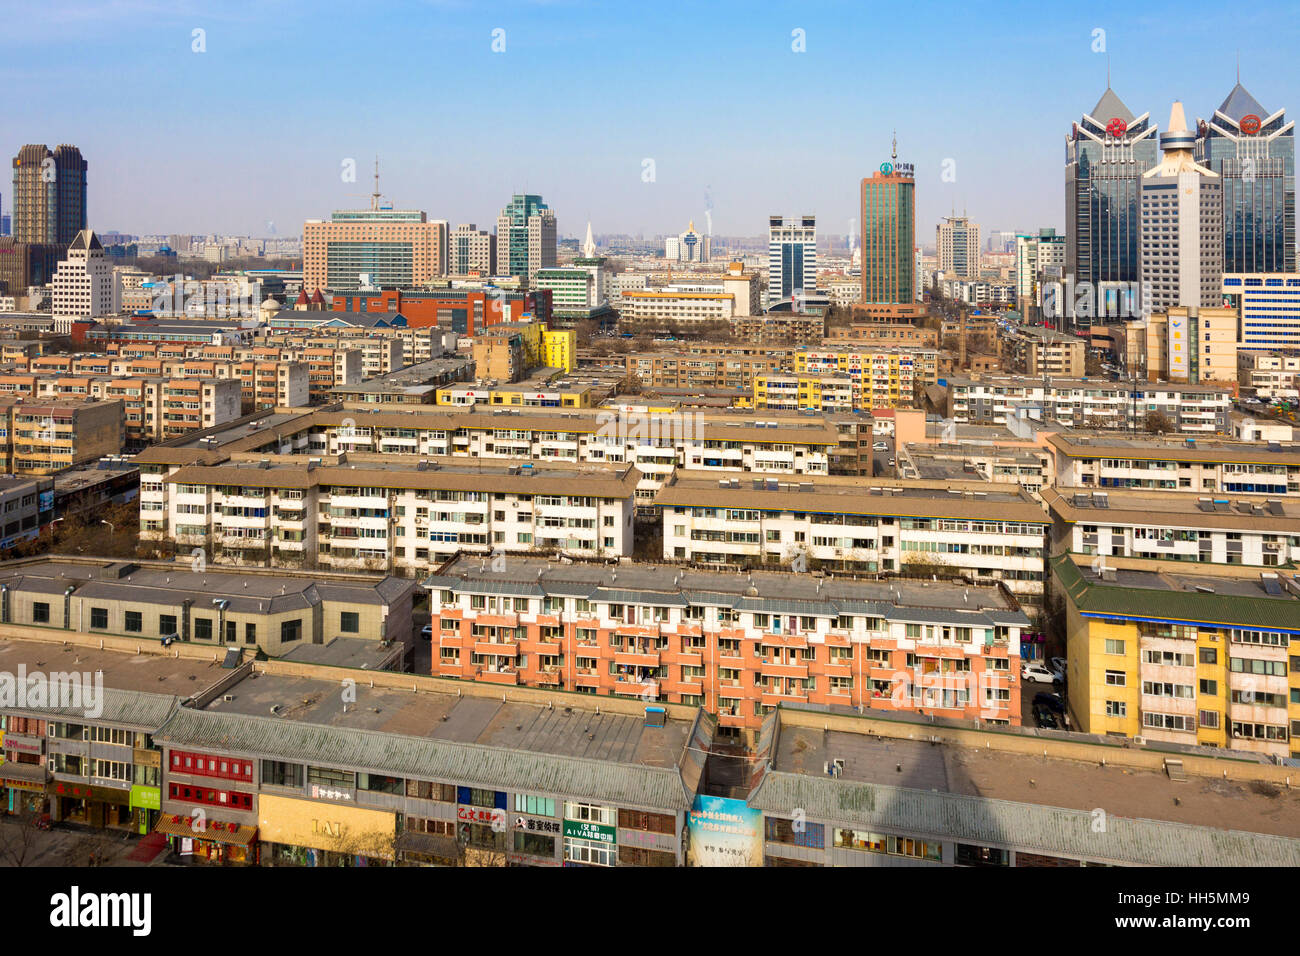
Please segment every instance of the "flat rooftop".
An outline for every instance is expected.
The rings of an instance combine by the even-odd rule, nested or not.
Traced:
[[[1090,488],[1054,487],[1044,489],[1042,495],[1044,502],[1066,520],[1090,522],[1131,522],[1149,524],[1157,517],[1173,525],[1196,527],[1257,530],[1264,533],[1300,532],[1300,505],[1294,498],[1239,494],[1109,489],[1100,492]]]
[[[1300,836],[1300,792],[1268,784],[1190,776],[1178,784],[1163,773],[1108,766],[1097,763],[903,739],[879,738],[868,734],[792,725],[782,722],[774,768],[779,771],[825,776],[824,766],[833,759],[844,760],[843,780],[879,785],[1066,808],[1089,813],[1100,806],[1108,815],[1159,820],[1212,828],[1226,827],[1295,838]]]
[[[234,700],[217,697],[203,709],[211,713],[269,717],[345,729],[383,732],[423,738],[670,769],[680,760],[692,725],[687,721],[669,718],[663,728],[646,728],[644,715],[596,713],[597,701],[588,709],[572,695],[559,695],[553,704],[503,701],[500,696],[459,696],[449,680],[445,691],[418,691],[370,686],[357,674],[356,701],[344,704],[339,681],[258,673],[226,691]]]
[[[879,580],[759,570],[730,572],[704,570],[666,564],[638,563],[631,564],[563,563],[544,558],[511,554],[505,562],[494,562],[482,556],[461,555],[426,580],[425,587],[438,588],[458,586],[469,592],[498,593],[513,589],[520,592],[586,595],[598,591],[625,594],[627,602],[653,604],[656,592],[664,597],[663,605],[685,605],[683,594],[696,596],[699,603],[727,604],[750,599],[768,601],[870,603],[907,607],[1020,613],[1014,600],[999,587],[895,578]]]
[[[16,675],[21,664],[30,672],[104,672],[104,687],[127,691],[174,695],[185,698],[198,693],[230,673],[220,665],[226,649],[218,646],[210,649],[216,658],[207,660],[159,654],[136,654],[113,650],[102,650],[92,645],[75,643],[50,643],[4,638],[0,640],[0,671]]]

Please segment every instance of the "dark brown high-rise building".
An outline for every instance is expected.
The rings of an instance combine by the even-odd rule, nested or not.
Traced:
[[[13,161],[13,184],[12,237],[19,242],[68,246],[80,231],[87,228],[86,174],[87,164],[76,146],[60,145],[52,151],[45,146],[29,144],[21,148]]]

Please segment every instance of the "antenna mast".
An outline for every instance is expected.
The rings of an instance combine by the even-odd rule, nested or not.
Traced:
[[[371,211],[377,211],[380,207],[381,194],[379,188],[379,159],[376,155],[375,164],[374,181],[375,185],[372,197]]]

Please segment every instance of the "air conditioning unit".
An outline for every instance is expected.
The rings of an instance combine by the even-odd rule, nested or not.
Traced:
[[[1145,737],[1139,735],[1135,735],[1132,739],[1134,743],[1140,746],[1144,746],[1147,742]]]

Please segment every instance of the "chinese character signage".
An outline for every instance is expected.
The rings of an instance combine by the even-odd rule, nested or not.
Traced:
[[[697,795],[688,820],[690,839],[688,865],[700,867],[757,867],[763,865],[762,819],[760,811],[748,807],[743,800]]]
[[[574,821],[565,819],[564,824],[564,836],[611,844],[616,844],[616,832],[614,827],[583,821]]]

